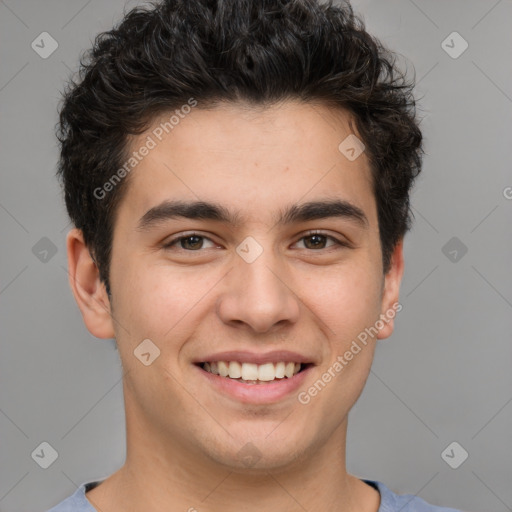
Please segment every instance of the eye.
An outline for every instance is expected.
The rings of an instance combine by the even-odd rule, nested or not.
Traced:
[[[174,238],[161,247],[166,250],[171,250],[176,247],[176,250],[181,250],[189,252],[198,252],[202,249],[218,247],[210,238],[197,233],[190,233]],[[304,240],[304,247],[298,247],[311,250],[318,251],[332,247],[349,247],[349,243],[339,240],[332,236],[316,231],[312,231],[299,239],[296,244]],[[205,241],[211,244],[210,247],[205,247]],[[327,241],[331,241],[331,246],[326,246]]]
[[[190,251],[196,251],[204,248],[204,242],[202,241],[208,240],[212,245],[213,248],[216,245],[210,239],[206,237],[196,233],[193,233],[178,237],[173,239],[167,243],[163,245],[163,249],[170,249],[179,243],[180,245],[179,249]]]
[[[340,246],[347,247],[350,245],[346,242],[343,242],[334,237],[317,231],[314,231],[307,234],[299,239],[298,243],[303,240],[305,241],[304,244],[306,249],[320,250],[328,248],[324,244],[329,240],[334,243],[328,247],[336,246]]]

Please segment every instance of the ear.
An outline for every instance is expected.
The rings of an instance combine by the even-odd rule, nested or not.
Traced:
[[[381,313],[380,318],[383,322],[384,326],[377,335],[377,339],[384,339],[389,337],[392,333],[394,329],[394,321],[395,315],[403,308],[399,302],[399,291],[404,269],[403,250],[403,237],[396,246],[392,254],[389,270],[384,278],[384,283],[381,305]]]
[[[69,280],[72,291],[82,315],[85,324],[90,333],[98,338],[114,338],[115,334],[111,314],[111,307],[104,283],[100,282],[99,270],[92,258],[88,248],[84,242],[82,231],[75,228],[68,233],[66,241],[67,249]]]

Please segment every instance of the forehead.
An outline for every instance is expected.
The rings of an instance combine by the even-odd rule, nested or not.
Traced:
[[[347,112],[322,105],[288,101],[271,107],[254,107],[243,104],[222,104],[212,109],[201,109],[200,104],[186,114],[169,121],[173,112],[157,117],[145,133],[131,139],[130,150],[135,151],[145,145],[152,147],[132,172],[125,197],[120,208],[139,217],[156,205],[167,200],[208,201],[231,206],[242,221],[259,220],[266,215],[275,219],[277,210],[282,211],[282,206],[306,202],[320,198],[339,198],[349,201],[365,211],[370,220],[375,211],[369,162],[364,152],[354,160],[348,159],[339,147],[347,137],[356,135],[355,124]]]

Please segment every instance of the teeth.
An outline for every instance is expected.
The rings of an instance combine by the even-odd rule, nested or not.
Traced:
[[[229,377],[234,379],[239,378],[242,376],[241,369],[242,369],[241,364],[235,361],[231,361],[229,364]]]
[[[254,364],[247,363],[243,363],[242,365],[241,376],[243,380],[258,380],[258,365]]]
[[[218,367],[219,375],[223,377],[224,377],[228,376],[229,372],[229,367],[227,363],[223,361],[219,361],[218,363]]]
[[[291,378],[293,376],[295,367],[295,363],[291,362],[290,362],[286,364],[285,371],[285,375],[287,378]]]
[[[273,364],[271,363],[265,363],[267,364],[260,365],[258,368],[258,380],[263,381],[271,381],[275,379],[275,369]]]
[[[285,364],[284,362],[280,362],[275,365],[275,374],[276,378],[284,378],[285,376]]]
[[[249,363],[242,363],[235,361],[225,362],[227,361],[218,361],[214,362],[204,362],[203,369],[211,373],[225,377],[241,380],[248,383],[265,382],[273,381],[276,379],[291,378],[300,371],[301,367],[300,363],[289,362],[267,363],[260,365]]]

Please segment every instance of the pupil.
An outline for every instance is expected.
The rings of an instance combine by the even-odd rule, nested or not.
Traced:
[[[310,240],[310,241],[316,239],[322,246],[322,241],[323,235],[312,235],[307,238]],[[313,243],[313,247],[317,248],[319,244],[317,243]]]
[[[189,248],[197,249],[201,247],[202,243],[201,244],[202,237],[196,235],[192,235],[181,240],[182,248],[188,248],[184,246],[189,244]],[[318,248],[319,245],[323,245],[323,242],[325,242],[323,235],[310,235],[307,239],[314,248]],[[187,243],[192,240],[191,244]]]
[[[194,242],[191,243],[192,247],[190,248],[200,248],[201,244],[200,242],[201,238],[200,236],[193,235],[182,239],[182,248],[188,248],[183,246],[185,245],[183,244],[187,245],[188,241],[193,240],[195,240],[195,244]],[[198,244],[199,246],[199,247],[197,246]]]

